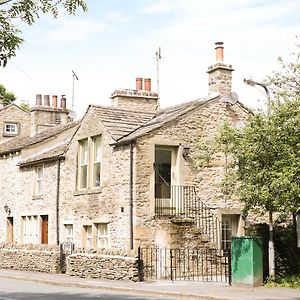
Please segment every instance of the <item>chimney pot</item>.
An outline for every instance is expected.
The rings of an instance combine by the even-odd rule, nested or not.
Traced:
[[[50,106],[50,99],[49,95],[44,95],[44,106]]]
[[[36,94],[36,106],[42,105],[42,95],[40,94]]]
[[[149,78],[145,78],[144,81],[144,87],[145,91],[151,92],[151,79]]]
[[[61,98],[61,108],[66,108],[66,99],[65,95],[62,95]]]
[[[136,80],[136,90],[139,91],[143,89],[143,78],[139,77],[137,77]]]
[[[216,61],[219,62],[223,62],[224,60],[224,45],[223,47],[224,43],[222,42],[217,42],[215,43],[216,47],[215,46],[216,54]]]
[[[55,108],[57,108],[57,97],[58,99],[57,95],[53,95],[52,98],[52,106]]]

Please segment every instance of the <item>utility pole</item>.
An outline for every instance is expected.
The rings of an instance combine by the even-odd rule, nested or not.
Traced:
[[[273,212],[271,207],[269,207],[269,241],[268,245],[269,255],[269,277],[274,279],[275,275],[275,253],[274,244],[273,223]],[[244,83],[253,87],[256,85],[262,87],[266,93],[267,99],[267,115],[269,118],[271,110],[270,96],[270,92],[266,84],[254,81],[250,79],[244,79]]]

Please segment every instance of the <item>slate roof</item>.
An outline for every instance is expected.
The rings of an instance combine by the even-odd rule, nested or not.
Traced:
[[[178,105],[160,110],[157,111],[155,117],[140,126],[140,127],[126,135],[118,139],[116,144],[126,143],[139,137],[161,127],[166,124],[184,115],[205,104],[210,101],[211,101],[219,96],[219,94],[214,94],[212,96],[192,101],[188,102]]]
[[[75,122],[71,122],[67,124],[63,125],[58,125],[52,128],[47,129],[40,132],[35,135],[36,136],[30,137],[16,137],[4,143],[0,143],[0,154],[3,155],[13,152],[19,151],[23,148],[28,146],[33,145],[49,138],[53,137],[62,132],[71,128],[79,125],[81,121],[77,121]]]
[[[34,163],[36,164],[46,160],[48,161],[55,160],[63,155],[64,155],[65,151],[66,151],[70,140],[66,140],[63,144],[59,145],[58,146],[51,149],[44,149],[44,151],[42,152],[25,159],[18,164],[19,166],[23,167],[27,165],[31,165]]]
[[[148,122],[155,117],[155,113],[147,112],[136,111],[132,111],[121,109],[109,107],[105,107],[97,106],[93,105],[95,115],[97,119],[101,121],[109,133],[112,137],[116,141],[126,135],[127,135],[143,125]]]

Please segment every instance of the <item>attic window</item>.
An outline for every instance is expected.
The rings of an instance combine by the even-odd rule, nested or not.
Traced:
[[[10,123],[5,123],[4,126],[4,135],[9,136],[13,136],[18,134],[18,124],[16,123],[8,122]]]

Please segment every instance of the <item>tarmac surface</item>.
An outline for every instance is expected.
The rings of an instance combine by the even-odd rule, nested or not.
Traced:
[[[0,269],[0,278],[9,278],[19,280],[63,286],[98,289],[104,291],[126,294],[137,295],[143,295],[159,297],[162,299],[174,298],[172,299],[195,299],[199,300],[206,299],[217,299],[222,300],[226,299],[253,300],[279,300],[283,299],[290,300],[300,300],[300,289],[282,288],[276,287],[276,288],[236,286],[230,286],[224,283],[206,282],[174,281],[174,282],[166,280],[160,281],[143,282],[119,281],[105,280],[85,278],[74,277],[63,274],[52,274],[36,272],[18,271],[14,270]]]

